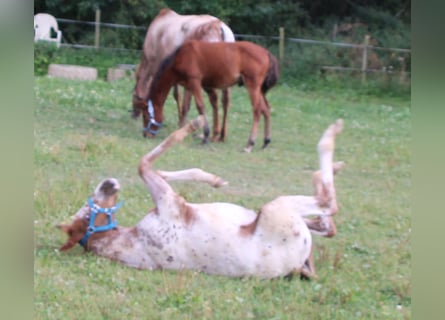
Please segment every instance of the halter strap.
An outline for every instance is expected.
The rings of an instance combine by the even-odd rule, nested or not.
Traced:
[[[112,222],[112,214],[116,212],[123,204],[123,202],[120,202],[114,206],[110,208],[103,208],[99,206],[94,203],[92,198],[88,198],[88,204],[91,210],[89,221],[89,225],[85,234],[83,238],[78,242],[85,247],[90,236],[95,233],[100,232],[109,231],[109,230],[117,228],[118,224],[116,220]],[[108,220],[108,224],[101,226],[94,226],[95,219],[97,214],[102,213],[107,214]]]
[[[146,128],[143,129],[144,132],[148,132],[154,135],[156,135],[162,126],[162,123],[156,121],[154,115],[154,108],[151,100],[150,98],[147,102],[147,110],[150,118]],[[152,125],[156,125],[158,128],[159,129],[154,129],[153,130]]]

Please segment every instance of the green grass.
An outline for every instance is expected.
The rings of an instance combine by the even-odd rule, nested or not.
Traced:
[[[336,218],[338,235],[330,239],[314,237],[315,262],[319,278],[309,281],[278,279],[267,281],[252,278],[234,279],[186,271],[181,272],[136,270],[85,252],[79,246],[66,253],[61,253],[56,249],[66,241],[65,235],[55,228],[58,223],[67,222],[85,201],[99,181],[106,177],[118,177],[123,188],[120,197],[125,203],[118,213],[119,224],[128,226],[136,224],[153,204],[137,173],[138,159],[176,128],[177,118],[176,108],[170,97],[165,107],[166,125],[155,140],[142,139],[140,119],[132,120],[127,110],[131,108],[132,80],[84,82],[35,77],[34,173],[35,187],[34,311],[36,319],[340,319],[411,319],[411,175],[410,171],[411,113],[409,96],[386,95],[382,97],[366,94],[360,91],[320,84],[317,90],[304,90],[282,84],[271,90],[268,95],[272,108],[272,144],[262,151],[262,127],[252,154],[242,153],[250,130],[252,115],[245,88],[234,88],[232,92],[232,107],[229,114],[229,134],[227,143],[214,143],[204,146],[191,137],[172,149],[156,163],[156,167],[166,170],[198,167],[221,176],[231,182],[227,188],[215,190],[205,185],[174,182],[174,189],[193,202],[228,201],[256,209],[276,196],[286,194],[312,194],[311,173],[318,165],[316,145],[324,128],[340,116],[345,120],[345,131],[338,137],[335,158],[346,162],[346,168],[335,177],[340,210]],[[197,115],[193,107],[189,119]],[[207,103],[209,119],[211,114]]]

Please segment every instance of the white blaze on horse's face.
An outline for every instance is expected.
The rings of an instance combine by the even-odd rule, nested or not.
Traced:
[[[148,108],[147,106],[148,113],[150,117],[150,119],[154,119],[154,107],[151,99],[149,99],[148,102]]]

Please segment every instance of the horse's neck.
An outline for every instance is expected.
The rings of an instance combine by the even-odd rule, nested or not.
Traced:
[[[133,247],[138,240],[137,227],[118,227],[117,229],[108,231],[103,233],[97,233],[91,236],[90,240],[88,244],[88,250],[93,252],[93,253],[113,259],[115,259],[114,254],[120,251],[123,243],[130,249]]]
[[[169,66],[162,74],[158,79],[154,79],[150,87],[149,99],[151,99],[154,105],[162,108],[166,100],[171,87],[175,84],[175,79],[172,72]]]
[[[157,267],[152,257],[152,250],[150,250],[149,245],[146,241],[146,237],[141,234],[141,230],[136,226],[134,227],[120,227],[116,230],[109,232],[104,236],[97,239],[92,239],[89,250],[95,254],[116,261],[118,261],[126,265],[138,268],[149,269],[153,269]]]

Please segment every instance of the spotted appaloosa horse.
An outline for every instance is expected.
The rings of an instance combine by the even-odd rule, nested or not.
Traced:
[[[148,108],[143,117],[146,130],[155,135],[163,124],[163,107],[170,89],[174,84],[180,84],[187,88],[194,95],[199,114],[204,114],[204,105],[202,97],[202,88],[227,88],[237,83],[243,83],[248,91],[252,106],[253,118],[252,127],[245,151],[250,152],[255,142],[261,114],[264,118],[264,140],[263,149],[267,146],[271,140],[270,106],[265,96],[268,90],[277,83],[279,76],[279,68],[277,60],[267,49],[248,41],[240,41],[232,43],[220,42],[205,42],[193,40],[186,42],[162,62],[151,85],[148,100]],[[209,128],[206,120],[204,127],[204,143],[208,142]]]
[[[337,232],[332,216],[338,212],[334,182],[334,174],[343,163],[332,163],[336,135],[342,130],[343,122],[338,120],[326,129],[318,144],[321,169],[313,174],[315,196],[292,195],[281,196],[262,206],[258,212],[230,203],[189,203],[172,189],[168,182],[174,180],[193,180],[207,183],[214,187],[221,187],[228,183],[221,178],[198,168],[171,172],[155,170],[151,167],[154,161],[171,146],[183,140],[187,135],[203,126],[204,118],[200,116],[171,134],[160,144],[142,158],[139,163],[139,173],[156,206],[134,227],[118,227],[114,216],[118,208],[117,197],[120,186],[117,179],[109,178],[99,183],[92,196],[76,214],[72,224],[59,226],[70,238],[59,250],[67,250],[79,243],[86,249],[100,256],[115,260],[132,267],[143,269],[191,269],[211,274],[235,277],[250,276],[269,278],[284,276],[300,272],[308,278],[316,274],[312,261],[312,232],[329,238]]]
[[[162,60],[173,52],[179,46],[188,40],[194,39],[203,41],[214,42],[222,41],[229,42],[234,42],[235,38],[233,32],[226,24],[216,17],[209,15],[181,15],[169,9],[162,9],[148,27],[143,46],[143,50],[140,63],[136,72],[136,84],[133,93],[133,118],[138,117],[141,111],[146,113],[149,89],[154,75]],[[219,125],[218,106],[218,100],[217,91],[212,88],[206,88],[213,110],[213,133],[212,140],[224,141],[227,133],[227,115],[230,105],[230,88],[222,89],[223,116],[221,130]],[[178,85],[174,85],[174,96],[178,108],[179,126],[183,125],[189,110],[191,97],[190,92],[184,89],[184,95],[182,105],[180,101]],[[150,136],[149,132],[143,131],[144,136]]]

